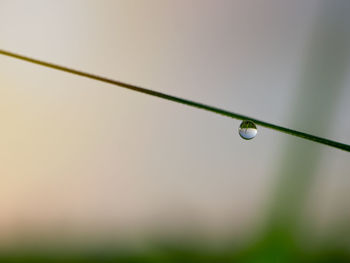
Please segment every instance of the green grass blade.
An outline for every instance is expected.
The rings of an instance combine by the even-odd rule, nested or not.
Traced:
[[[138,92],[161,98],[201,109],[236,119],[243,120],[252,120],[255,124],[278,131],[295,136],[330,146],[346,151],[350,152],[350,145],[345,144],[338,142],[319,137],[306,133],[283,127],[276,125],[250,117],[243,115],[231,112],[226,110],[189,100],[178,97],[155,91],[119,81],[114,80],[110,79],[100,76],[84,72],[47,62],[24,56],[0,49],[0,54],[32,63],[46,67],[62,71],[95,80],[107,83],[121,87]]]

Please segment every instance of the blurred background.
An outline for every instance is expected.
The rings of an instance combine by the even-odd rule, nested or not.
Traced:
[[[256,138],[246,142],[238,136],[239,121],[167,101],[1,56],[0,69],[0,262],[52,261],[113,262],[350,262],[350,154],[343,151],[260,127]],[[350,124],[350,2],[346,0],[295,0],[240,1],[236,0],[132,0],[106,1],[0,0],[0,48],[25,55],[226,109],[279,125],[349,144]]]

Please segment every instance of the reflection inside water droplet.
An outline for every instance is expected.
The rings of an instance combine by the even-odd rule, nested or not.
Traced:
[[[248,140],[253,139],[257,134],[257,130],[256,126],[252,121],[246,120],[242,122],[239,128],[239,134],[243,139]]]

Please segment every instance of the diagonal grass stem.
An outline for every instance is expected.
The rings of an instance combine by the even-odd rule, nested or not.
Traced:
[[[215,107],[200,103],[190,100],[147,89],[130,84],[96,75],[58,65],[21,55],[0,49],[0,54],[32,63],[61,71],[107,83],[121,87],[138,92],[146,94],[182,104],[189,106],[194,107],[225,116],[236,119],[253,121],[255,124],[281,132],[323,144],[346,151],[350,152],[350,145],[345,144],[309,134],[280,126],[263,121],[254,118],[239,114]]]

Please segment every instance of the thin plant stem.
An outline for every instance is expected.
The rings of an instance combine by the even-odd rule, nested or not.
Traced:
[[[147,89],[123,82],[88,73],[81,71],[47,62],[25,56],[0,49],[0,54],[32,63],[65,72],[110,84],[114,85],[138,92],[146,94],[182,104],[189,106],[194,107],[218,114],[232,118],[242,120],[249,120],[254,122],[255,124],[281,132],[316,142],[323,144],[346,151],[350,152],[350,145],[345,144],[309,134],[280,126],[240,114],[239,114],[215,107],[207,105],[190,100]]]

